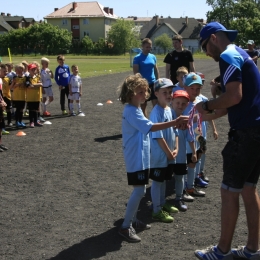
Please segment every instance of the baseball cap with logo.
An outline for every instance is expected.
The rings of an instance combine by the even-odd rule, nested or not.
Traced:
[[[174,85],[172,81],[170,79],[166,78],[159,78],[159,79],[155,81],[154,86],[154,91],[157,91],[162,88],[173,87]]]
[[[184,85],[189,87],[190,86],[194,84],[198,84],[202,86],[203,85],[202,80],[200,76],[194,73],[190,73],[184,76]]]
[[[226,32],[229,40],[232,42],[236,39],[238,31],[236,30],[228,30],[221,24],[217,22],[211,22],[209,23],[203,27],[200,33],[200,44],[205,40],[211,36],[211,34],[214,34],[220,31]]]
[[[172,97],[173,99],[179,97],[183,97],[188,99],[189,102],[190,98],[187,92],[183,90],[178,90],[176,91],[172,94]]]

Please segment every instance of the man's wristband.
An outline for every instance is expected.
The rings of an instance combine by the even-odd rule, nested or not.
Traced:
[[[213,110],[210,110],[208,107],[208,101],[206,101],[202,103],[202,109],[211,113]]]

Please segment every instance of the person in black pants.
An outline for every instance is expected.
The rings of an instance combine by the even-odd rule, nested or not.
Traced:
[[[55,72],[55,80],[58,86],[59,86],[60,94],[60,103],[63,116],[68,114],[66,110],[65,109],[65,94],[68,100],[68,109],[69,107],[70,100],[68,99],[69,91],[69,86],[70,74],[70,70],[68,65],[64,64],[65,58],[63,55],[58,55],[57,57],[57,61],[59,65],[56,69]]]

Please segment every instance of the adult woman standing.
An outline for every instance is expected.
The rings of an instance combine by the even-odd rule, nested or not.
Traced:
[[[149,38],[145,38],[142,42],[142,52],[134,57],[133,62],[133,70],[134,74],[139,73],[147,80],[149,84],[149,88],[151,92],[150,97],[145,103],[141,105],[142,110],[145,116],[147,117],[146,109],[147,103],[147,101],[152,101],[153,106],[155,106],[157,102],[157,98],[154,93],[154,83],[159,77],[159,73],[157,65],[157,61],[156,56],[150,53],[152,48],[152,42]]]

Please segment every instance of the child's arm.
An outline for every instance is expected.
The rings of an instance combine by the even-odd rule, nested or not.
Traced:
[[[216,141],[218,139],[218,135],[215,124],[213,120],[210,120],[209,123],[211,127],[213,132],[213,136]]]
[[[192,159],[191,157],[192,162],[196,162],[197,160],[196,150],[195,146],[195,142],[193,141],[194,142],[189,142],[190,147],[192,151]]]
[[[173,153],[169,148],[164,138],[158,138],[156,139],[158,143],[161,148],[165,153],[167,157],[168,160],[172,160],[176,157],[173,154]]]
[[[174,157],[175,159],[178,153],[179,147],[179,140],[178,136],[176,136],[175,141],[175,148],[172,153]]]
[[[168,122],[158,123],[153,124],[150,130],[152,132],[153,132],[165,129],[170,127],[174,127],[182,129],[187,129],[188,127],[188,123],[189,117],[187,116],[179,116],[179,117],[173,120]]]
[[[79,95],[81,98],[82,94],[82,84],[80,84],[80,91]]]

